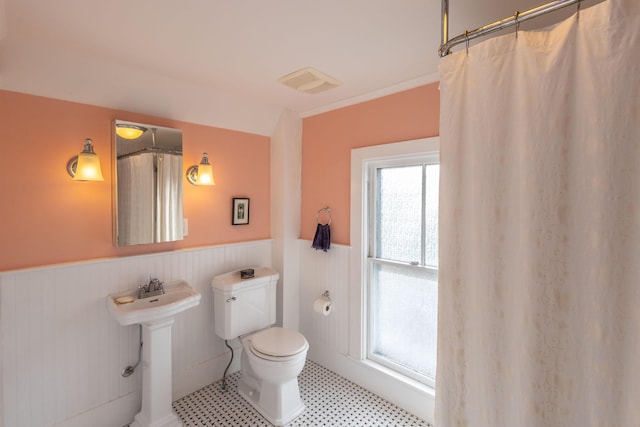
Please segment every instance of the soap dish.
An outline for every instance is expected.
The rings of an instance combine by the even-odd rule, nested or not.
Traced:
[[[133,302],[136,299],[132,296],[123,296],[115,299],[116,303],[121,304],[125,304]]]

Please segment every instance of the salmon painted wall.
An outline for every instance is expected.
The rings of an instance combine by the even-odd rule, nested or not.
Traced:
[[[0,227],[0,271],[50,264],[167,251],[185,248],[270,238],[270,141],[268,137],[75,103],[0,90]],[[168,243],[115,248],[112,237],[112,179],[111,166],[112,123],[115,118],[181,129],[183,133],[183,169],[200,161],[203,152],[207,152],[214,169],[214,176],[217,185],[213,187],[194,187],[184,179],[184,215],[189,221],[189,234],[183,241]],[[95,150],[100,157],[105,182],[74,182],[66,172],[66,162],[82,150],[85,138],[92,138]],[[232,197],[250,197],[250,225],[231,226]]]
[[[439,135],[439,97],[438,82],[366,102],[303,119],[301,236],[301,238],[312,240],[316,229],[316,212],[321,208],[329,206],[332,214],[331,235],[333,243],[350,245],[350,150],[356,148],[435,136]]]

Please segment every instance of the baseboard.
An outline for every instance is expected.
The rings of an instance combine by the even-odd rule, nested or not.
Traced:
[[[55,424],[56,427],[105,427],[124,426],[129,424],[134,418],[135,414],[139,412],[141,408],[141,392],[134,392],[120,398],[86,412],[60,422]]]
[[[360,361],[355,360],[344,355],[326,351],[322,349],[310,349],[308,355],[309,359],[333,371],[347,379],[427,422],[433,424],[435,405],[435,396],[432,391],[425,390],[426,387],[415,387],[408,383],[390,377]]]
[[[174,379],[172,386],[172,400],[174,401],[190,394],[223,378],[224,371],[231,357],[230,352],[227,351],[221,355],[195,366],[190,367],[187,372],[182,372],[179,378]],[[229,368],[228,375],[237,371],[240,369],[240,345],[232,341],[230,344],[234,349],[234,356],[232,364]]]
[[[56,427],[104,427],[125,426],[132,422],[135,416],[141,410],[141,392],[137,391],[73,417],[55,424]],[[172,388],[172,401],[176,400],[192,393],[222,378],[225,369],[230,359],[230,353],[226,352],[213,359],[191,368],[188,372],[183,372],[180,377],[174,380]],[[228,373],[232,373],[240,369],[240,345],[231,344],[234,349],[235,356]]]

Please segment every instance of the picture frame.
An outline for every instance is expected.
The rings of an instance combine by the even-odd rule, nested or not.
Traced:
[[[233,198],[232,209],[232,225],[245,225],[249,224],[250,202],[250,198]]]

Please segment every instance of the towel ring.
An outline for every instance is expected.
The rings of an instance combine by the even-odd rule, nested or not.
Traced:
[[[323,211],[327,212],[329,216],[329,219],[327,223],[323,225],[330,225],[332,221],[331,209],[329,207],[325,207],[318,210],[316,214],[316,220],[318,224],[321,224],[319,220],[319,214]]]

